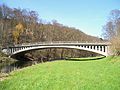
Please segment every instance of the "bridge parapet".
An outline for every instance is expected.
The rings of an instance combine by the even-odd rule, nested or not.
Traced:
[[[69,45],[74,44],[72,45],[76,44],[75,45],[77,44],[82,45],[110,45],[110,43],[108,42],[93,42],[95,43],[90,42],[86,42],[72,41],[56,41],[52,42],[42,42],[32,43],[28,43],[18,44],[13,47],[22,46],[28,46],[41,45],[57,45],[58,44],[59,45],[64,44],[65,46],[65,44]]]

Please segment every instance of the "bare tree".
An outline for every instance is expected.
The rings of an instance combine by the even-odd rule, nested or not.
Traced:
[[[115,55],[120,55],[120,10],[112,10],[110,14],[110,16],[109,20],[105,26],[103,27],[104,31],[104,35],[106,39],[107,39],[111,42],[112,46],[111,44],[111,49]]]

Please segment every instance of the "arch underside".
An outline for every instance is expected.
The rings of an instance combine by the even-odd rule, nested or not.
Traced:
[[[88,48],[81,47],[75,46],[39,46],[37,47],[28,47],[24,49],[23,49],[13,52],[11,56],[17,54],[24,52],[35,50],[43,49],[56,48],[61,48],[74,49],[82,50],[92,52],[105,56],[107,56],[107,53],[102,51],[92,49]]]

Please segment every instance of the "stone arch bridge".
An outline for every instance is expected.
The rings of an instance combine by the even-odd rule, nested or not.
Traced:
[[[65,48],[76,49],[88,51],[100,54],[104,56],[108,56],[109,54],[109,43],[86,43],[72,42],[41,42],[37,43],[30,43],[18,45],[13,46],[5,48],[2,49],[3,52],[10,56],[25,52],[35,50],[41,49],[56,48]]]

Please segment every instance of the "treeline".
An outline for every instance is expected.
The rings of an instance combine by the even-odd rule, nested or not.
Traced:
[[[16,8],[12,9],[5,5],[1,5],[0,8],[0,41],[3,46],[18,44],[25,43],[39,42],[52,41],[76,41],[87,42],[85,41],[92,42],[101,41],[101,39],[91,36],[87,35],[81,31],[77,29],[65,26],[59,23],[55,20],[52,21],[47,23],[43,23],[45,22],[40,18],[39,17],[38,13],[36,11],[32,11],[25,9]]]
[[[29,43],[40,42],[44,42],[61,41],[71,41],[88,42],[99,42],[103,41],[102,39],[88,35],[79,30],[72,27],[65,26],[59,23],[55,20],[54,20],[50,22],[45,22],[44,24],[44,20],[41,19],[36,11],[32,11],[25,9],[15,8],[11,8],[5,5],[1,5],[0,8],[0,45],[2,47],[12,46],[16,44]],[[60,50],[56,50],[56,54],[55,55],[57,55],[58,54]],[[73,51],[71,50],[65,51],[72,53]],[[46,56],[44,57],[48,57],[47,54],[45,54]],[[45,53],[48,53],[49,50]],[[63,52],[61,51],[61,53],[65,53]],[[86,54],[88,53],[84,53],[82,54]],[[36,54],[39,52],[35,51],[37,52]],[[65,55],[66,54],[62,55],[65,56]],[[54,51],[55,53],[55,50],[53,50]],[[79,51],[74,51],[77,52]],[[78,56],[77,53],[76,55]],[[66,50],[62,50],[64,51]],[[29,54],[28,56],[30,56]],[[55,57],[57,56],[53,56]],[[43,52],[44,54],[44,51]]]

